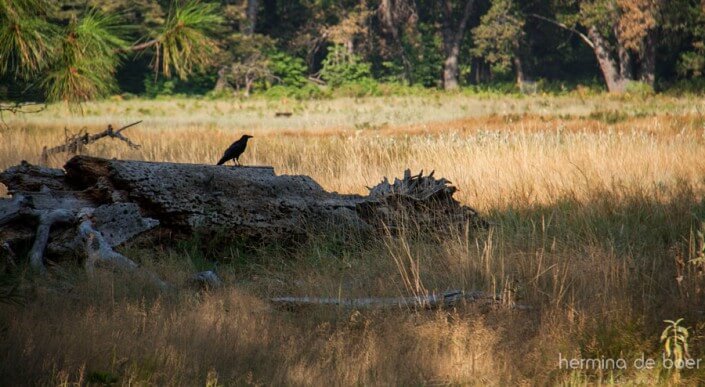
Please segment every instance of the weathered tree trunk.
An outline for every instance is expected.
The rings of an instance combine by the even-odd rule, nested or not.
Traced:
[[[633,69],[633,60],[630,51],[621,44],[618,43],[618,51],[620,74],[620,78],[625,81],[631,80],[634,78]]]
[[[604,37],[600,33],[594,26],[589,29],[588,34],[589,38],[593,45],[592,47],[604,78],[609,92],[616,93],[620,93],[624,92],[626,85],[626,79],[622,78],[616,62],[610,53],[608,44]]]
[[[443,73],[443,84],[445,90],[453,90],[459,88],[458,77],[459,70],[458,63],[458,57],[459,49],[454,48],[450,54],[446,58],[444,62]]]
[[[35,166],[24,163],[0,173],[0,182],[6,185],[13,198],[0,200],[0,242],[27,244],[35,239],[33,261],[41,271],[44,249],[54,255],[71,254],[79,250],[89,257],[87,268],[102,262],[133,270],[134,264],[111,249],[146,231],[159,227],[173,233],[189,233],[196,232],[229,234],[246,239],[269,240],[287,240],[332,227],[356,232],[395,231],[411,225],[424,230],[440,230],[463,226],[487,226],[475,211],[451,198],[456,189],[446,180],[420,174],[414,176],[407,170],[403,178],[390,183],[387,179],[371,189],[368,196],[348,195],[327,192],[308,176],[276,175],[271,167],[237,167],[102,159],[77,155],[66,163],[64,171]],[[35,223],[39,219],[38,232],[27,223]]]
[[[657,31],[654,28],[648,31],[643,43],[643,47],[640,59],[639,76],[639,80],[650,85],[653,88],[655,84],[656,60]]]
[[[215,92],[222,92],[228,90],[232,90],[232,87],[227,79],[227,75],[231,67],[226,65],[220,68],[217,73],[218,77],[214,89]]]
[[[458,25],[454,28],[452,24],[453,16],[453,4],[451,0],[445,0],[442,5],[443,17],[442,37],[445,55],[443,70],[443,85],[446,90],[458,89],[459,61],[459,57],[461,45],[467,28],[467,24],[474,5],[474,0],[468,0],[465,4]]]
[[[354,309],[430,309],[454,307],[462,303],[481,303],[491,305],[500,305],[509,308],[527,310],[532,308],[526,305],[518,305],[508,298],[481,291],[473,291],[467,292],[459,290],[454,290],[439,294],[433,294],[405,297],[377,297],[352,299],[328,297],[277,297],[269,300],[274,304],[293,309],[314,306],[333,306]]]
[[[616,23],[613,29],[616,38],[617,54],[619,62],[619,72],[621,79],[627,82],[634,79],[634,73],[633,69],[634,63],[632,55],[630,49],[626,45],[623,38],[620,34],[619,27],[618,29]]]
[[[247,0],[246,16],[247,20],[245,27],[242,31],[245,35],[252,35],[255,31],[256,26],[259,7],[259,0]]]
[[[516,79],[517,85],[521,90],[523,87],[524,83],[526,79],[523,67],[522,62],[518,54],[516,54],[513,59],[516,73]]]

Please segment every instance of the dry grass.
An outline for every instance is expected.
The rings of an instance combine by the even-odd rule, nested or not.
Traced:
[[[185,162],[212,163],[244,129],[255,136],[242,162],[273,165],[279,173],[311,175],[328,190],[361,193],[384,176],[398,176],[405,168],[432,170],[459,186],[459,199],[485,213],[494,226],[488,231],[437,238],[412,236],[374,241],[356,240],[335,235],[315,236],[295,249],[199,239],[177,242],[155,251],[153,245],[136,242],[124,251],[175,283],[217,258],[228,288],[201,296],[186,290],[162,296],[148,285],[110,274],[90,282],[76,269],[48,281],[24,276],[25,286],[33,291],[25,306],[1,306],[0,375],[4,381],[48,384],[77,383],[115,378],[122,384],[433,384],[580,383],[610,380],[632,383],[674,380],[665,371],[571,372],[557,369],[559,352],[565,357],[660,357],[658,339],[663,319],[684,317],[693,334],[690,354],[702,357],[703,270],[685,261],[694,257],[698,241],[694,233],[705,217],[705,118],[699,114],[703,102],[660,98],[649,100],[590,98],[477,99],[440,95],[429,100],[411,97],[311,102],[137,101],[113,101],[87,105],[84,116],[71,115],[59,105],[37,115],[10,119],[13,130],[0,134],[0,168],[25,160],[36,161],[42,145],[60,143],[65,125],[100,130],[108,121],[117,124],[145,118],[144,124],[127,132],[142,148],[135,151],[110,140],[90,146],[87,153],[109,157]],[[408,313],[311,309],[296,313],[273,309],[264,299],[272,295],[372,296],[405,294],[423,289],[442,291],[448,288],[510,290],[535,310],[523,312],[466,307],[451,311]],[[685,380],[696,383],[705,376],[700,370],[684,373]],[[294,110],[292,119],[274,119],[273,111]],[[57,167],[66,159],[50,160]]]

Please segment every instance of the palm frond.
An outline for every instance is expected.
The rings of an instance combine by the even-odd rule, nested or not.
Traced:
[[[94,10],[90,10],[79,20],[71,21],[65,31],[65,35],[56,54],[56,62],[43,79],[42,84],[46,90],[48,101],[63,101],[75,103],[106,96],[117,89],[114,74],[120,61],[121,49],[128,45],[124,37],[127,31],[126,27],[122,26],[120,17],[116,15],[106,15]]]
[[[189,0],[179,6],[175,1],[158,38],[157,51],[154,64],[155,68],[161,68],[165,76],[170,77],[173,71],[183,80],[196,69],[201,70],[211,63],[214,54],[218,49],[217,41],[210,36],[221,26],[223,19],[217,12],[219,5],[212,3],[203,3],[197,0]]]
[[[9,73],[25,78],[39,71],[46,66],[49,55],[56,43],[57,28],[48,22],[42,17],[50,5],[45,1],[37,0],[0,0],[0,74]]]

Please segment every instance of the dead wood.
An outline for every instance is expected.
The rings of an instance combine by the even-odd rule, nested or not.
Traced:
[[[94,210],[90,209],[85,209],[79,214],[80,224],[78,227],[78,238],[82,243],[86,257],[84,265],[86,270],[90,276],[94,274],[96,267],[116,269],[127,271],[140,271],[150,280],[163,289],[168,289],[169,285],[164,282],[155,274],[147,270],[140,268],[138,264],[125,256],[113,250],[112,246],[107,239],[95,226],[93,220]]]
[[[109,124],[106,130],[102,132],[90,135],[89,135],[85,129],[73,135],[66,135],[65,143],[48,149],[44,146],[41,157],[41,162],[45,165],[48,161],[48,157],[54,154],[67,152],[71,154],[78,154],[83,148],[85,146],[106,137],[118,139],[124,142],[133,149],[137,149],[141,146],[134,143],[128,138],[121,133],[128,128],[143,122],[141,120],[122,127],[116,130]]]
[[[32,214],[39,220],[39,224],[37,228],[35,240],[29,253],[29,258],[30,266],[41,273],[46,273],[46,268],[44,264],[44,251],[48,243],[50,230],[53,225],[57,223],[65,223],[73,221],[75,218],[74,214],[69,210],[60,208],[49,211],[44,211],[32,210]]]
[[[44,252],[60,257],[77,253],[86,257],[86,267],[90,272],[94,266],[103,264],[134,271],[137,264],[113,250],[143,233],[156,228],[169,233],[198,233],[229,235],[248,240],[275,240],[284,241],[333,228],[337,230],[370,233],[401,227],[409,221],[421,228],[430,231],[460,225],[477,227],[485,224],[475,210],[459,203],[452,197],[456,190],[448,180],[435,178],[433,172],[426,176],[405,171],[404,177],[391,183],[387,178],[371,189],[368,196],[340,194],[326,191],[310,177],[298,175],[276,175],[272,167],[238,167],[125,160],[113,160],[84,156],[74,156],[61,170],[31,165],[25,162],[0,173],[0,182],[7,186],[13,198],[0,200],[0,242],[7,242],[11,249],[20,244],[34,243],[30,260],[39,270],[43,270]],[[36,222],[40,225],[35,229],[27,226]]]
[[[503,298],[490,293],[479,291],[466,292],[458,290],[454,290],[439,294],[434,294],[406,297],[387,297],[351,298],[315,297],[282,297],[270,298],[271,302],[277,305],[292,309],[318,305],[325,306],[334,306],[352,309],[391,309],[395,308],[432,309],[452,307],[462,303],[478,303],[507,306],[520,309],[528,309],[528,306],[511,304],[504,302]]]
[[[0,248],[2,249],[2,254],[5,258],[5,260],[9,268],[13,269],[17,267],[17,262],[16,264],[17,259],[16,255],[10,246],[8,242],[4,242]]]

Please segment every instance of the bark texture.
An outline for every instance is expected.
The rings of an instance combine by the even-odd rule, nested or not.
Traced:
[[[452,196],[456,190],[449,181],[406,171],[403,178],[390,183],[387,178],[371,189],[368,196],[342,194],[327,192],[309,176],[276,175],[272,167],[235,167],[105,159],[77,155],[66,163],[63,171],[23,163],[0,173],[0,182],[7,186],[12,198],[0,200],[0,240],[13,245],[35,241],[33,262],[41,262],[43,250],[59,255],[80,251],[89,258],[86,264],[90,272],[95,264],[108,262],[121,268],[134,269],[132,262],[111,250],[141,233],[157,228],[178,233],[204,232],[228,234],[243,238],[284,240],[305,235],[313,230],[333,227],[358,231],[395,230],[410,224],[425,229],[441,229],[458,226],[482,227],[487,225],[472,208],[459,204]]]
[[[459,58],[461,45],[467,29],[467,25],[474,6],[474,0],[467,0],[464,6],[457,26],[453,26],[453,3],[449,0],[445,0],[442,5],[443,19],[442,33],[443,45],[446,57],[444,61],[443,72],[443,83],[444,89],[449,90],[457,89],[459,85],[458,81],[459,69]]]
[[[591,27],[588,32],[588,35],[593,44],[593,48],[599,65],[607,86],[609,92],[618,93],[624,92],[627,80],[623,78],[618,67],[617,63],[610,52],[608,42],[597,29],[596,27]]]

